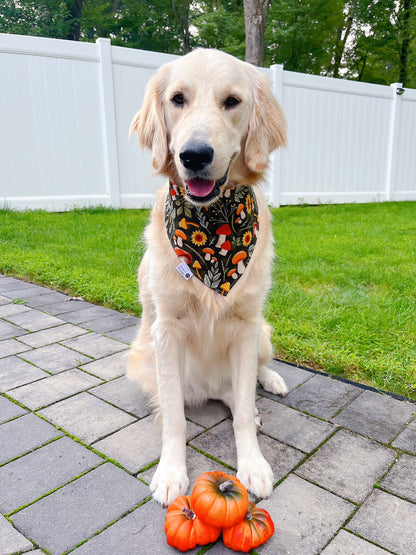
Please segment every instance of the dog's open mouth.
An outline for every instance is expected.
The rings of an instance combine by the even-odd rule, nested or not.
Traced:
[[[220,187],[227,181],[228,170],[225,175],[220,179],[216,181],[199,178],[189,179],[186,183],[187,196],[195,202],[200,203],[206,203],[210,201],[219,196],[220,192]]]

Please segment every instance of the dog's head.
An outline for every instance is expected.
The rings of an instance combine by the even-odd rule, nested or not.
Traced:
[[[269,153],[286,142],[286,125],[284,115],[271,90],[267,79],[256,68],[229,55],[215,50],[198,49],[187,55],[161,67],[149,82],[142,108],[134,118],[131,127],[131,132],[137,132],[142,146],[151,149],[153,166],[159,174],[167,175],[173,182],[184,187],[189,200],[197,204],[208,204],[216,200],[222,189],[240,184],[251,184],[260,179],[267,167]]]

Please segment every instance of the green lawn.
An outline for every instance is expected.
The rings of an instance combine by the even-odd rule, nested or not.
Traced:
[[[273,342],[276,357],[322,370],[416,399],[416,202],[359,205],[307,206],[285,207],[272,210],[276,257],[273,286],[266,309],[266,317],[274,326]],[[60,213],[0,211],[0,272],[16,276],[53,287],[117,309],[141,314],[136,299],[136,270],[144,247],[139,238],[150,213],[146,210],[115,210],[95,209]]]

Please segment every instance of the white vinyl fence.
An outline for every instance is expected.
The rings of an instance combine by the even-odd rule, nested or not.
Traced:
[[[142,103],[145,85],[155,69],[175,57],[169,55],[112,46],[108,39],[98,39],[95,44],[14,35],[0,34],[0,206],[22,209],[66,210],[74,207],[101,205],[120,207],[140,207],[152,205],[156,188],[164,181],[152,175],[150,154],[142,153],[136,138],[127,139],[131,119]],[[266,70],[288,120],[288,148],[272,155],[269,177],[269,197],[272,204],[367,202],[389,200],[416,200],[416,90],[402,90],[400,85],[380,86],[288,72],[278,65]]]

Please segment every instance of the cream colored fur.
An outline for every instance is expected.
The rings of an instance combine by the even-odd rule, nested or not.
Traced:
[[[269,153],[285,142],[285,120],[265,78],[252,66],[218,51],[200,49],[160,68],[150,81],[141,111],[134,118],[132,126],[144,147],[151,148],[155,170],[182,186],[187,180],[187,170],[181,164],[179,153],[183,144],[202,139],[214,149],[214,158],[209,169],[211,179],[218,180],[228,172],[228,179],[222,188],[243,184],[254,186],[259,209],[259,233],[253,256],[244,274],[225,297],[207,287],[194,276],[188,282],[175,270],[179,262],[166,234],[164,214],[167,185],[159,191],[146,232],[147,249],[139,269],[139,288],[143,314],[140,331],[130,350],[128,374],[148,395],[162,418],[162,450],[159,464],[151,484],[152,495],[163,505],[169,504],[176,496],[185,492],[188,486],[185,451],[186,427],[183,404],[198,404],[210,399],[220,399],[231,408],[238,456],[238,477],[252,493],[260,497],[270,496],[273,483],[272,471],[258,448],[255,420],[255,391],[257,378],[266,390],[283,395],[288,392],[281,377],[266,367],[272,355],[269,326],[262,319],[262,308],[270,285],[273,249],[269,210],[258,183],[266,169]],[[238,99],[239,104],[228,110],[224,101],[230,97]],[[180,92],[185,103],[180,107],[171,100]]]

